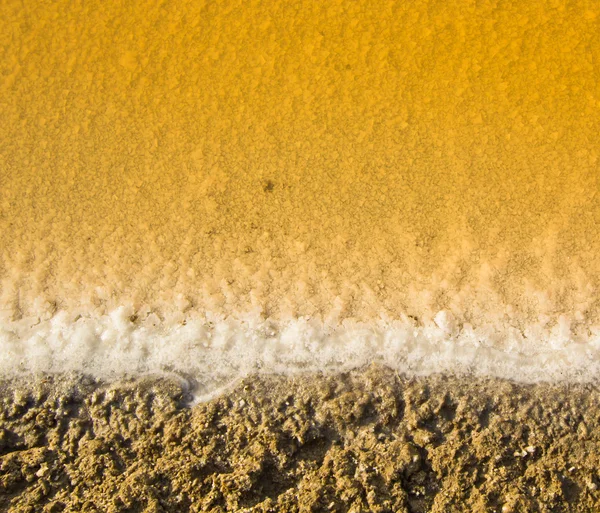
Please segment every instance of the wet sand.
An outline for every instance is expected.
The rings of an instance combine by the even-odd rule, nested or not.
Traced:
[[[215,400],[189,408],[191,384],[174,379],[148,379],[107,384],[76,376],[38,380],[33,384],[4,382],[1,389],[0,486],[0,510],[14,512],[155,512],[222,511],[457,512],[593,512],[600,508],[600,408],[600,391],[597,386],[542,384],[526,386],[499,380],[471,380],[440,376],[408,378],[376,366],[343,374],[247,378]]]

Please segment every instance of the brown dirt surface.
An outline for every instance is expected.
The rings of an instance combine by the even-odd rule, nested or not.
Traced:
[[[30,382],[3,382],[0,394],[0,510],[12,512],[180,512],[207,511],[299,512],[318,511],[371,512],[529,511],[533,512],[594,511],[599,510],[600,392],[596,386],[560,384],[517,385],[506,381],[438,376],[408,379],[382,367],[371,367],[344,374],[250,377],[212,401],[191,406],[191,384],[174,378],[147,378],[106,384],[81,376],[49,377]]]

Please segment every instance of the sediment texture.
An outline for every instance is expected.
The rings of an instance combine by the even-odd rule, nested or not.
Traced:
[[[0,419],[0,510],[14,512],[149,512],[228,511],[451,512],[536,512],[597,511],[600,506],[600,461],[600,392],[596,386],[537,385],[525,386],[494,380],[468,380],[438,376],[407,380],[387,369],[374,366],[342,375],[248,378],[216,400],[189,407],[189,384],[177,380],[149,379],[106,385],[81,377],[46,378],[29,385],[7,381],[2,385]]]

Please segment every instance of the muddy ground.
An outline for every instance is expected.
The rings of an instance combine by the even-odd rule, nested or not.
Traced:
[[[0,392],[0,510],[14,512],[215,512],[230,511],[279,512],[335,511],[340,512],[438,512],[469,511],[526,512],[600,511],[600,391],[595,385],[519,385],[505,381],[450,377],[406,378],[379,366],[344,374],[248,378],[218,398],[190,407],[190,390],[184,381],[162,378],[147,378],[107,384],[82,376],[47,377],[30,382],[3,381]]]

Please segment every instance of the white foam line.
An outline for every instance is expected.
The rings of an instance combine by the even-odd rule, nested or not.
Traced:
[[[0,330],[0,376],[11,377],[32,373],[82,372],[104,379],[130,375],[174,372],[190,376],[200,384],[204,394],[209,394],[235,379],[254,373],[286,373],[304,371],[330,371],[345,370],[376,362],[412,375],[424,375],[432,373],[471,373],[475,375],[507,378],[522,382],[567,380],[580,382],[593,381],[600,375],[600,330],[590,328],[590,335],[584,340],[573,338],[564,319],[551,329],[531,325],[527,330],[529,336],[509,326],[489,324],[474,328],[468,325],[459,327],[449,312],[438,312],[433,321],[423,326],[415,326],[412,321],[375,320],[369,323],[346,320],[336,326],[317,319],[302,318],[276,321],[251,313],[232,318],[206,313],[188,317],[187,322],[160,320],[154,313],[132,322],[133,308],[123,305],[106,315],[96,316],[73,312],[61,312],[46,320],[30,319],[2,322]]]

